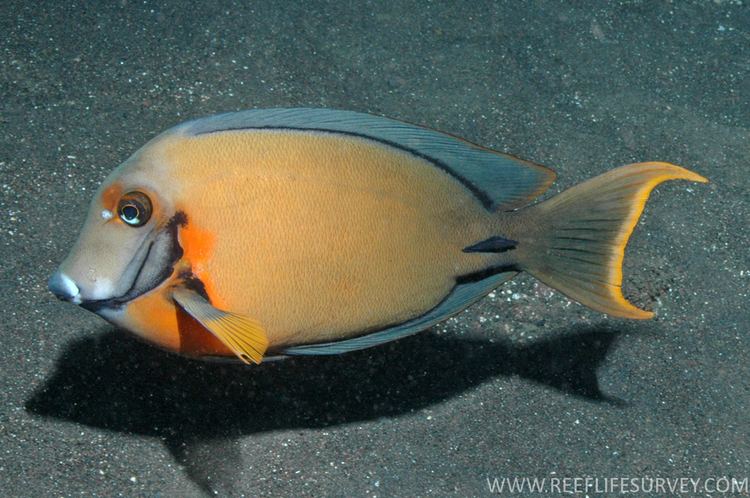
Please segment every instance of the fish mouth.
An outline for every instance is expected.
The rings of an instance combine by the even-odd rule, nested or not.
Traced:
[[[185,224],[184,217],[176,215],[156,237],[148,243],[145,255],[142,259],[129,288],[121,295],[99,300],[90,300],[82,301],[79,305],[83,308],[98,314],[105,310],[118,310],[133,300],[158,288],[170,278],[178,261],[182,258],[183,250],[178,241],[177,234],[178,226]]]

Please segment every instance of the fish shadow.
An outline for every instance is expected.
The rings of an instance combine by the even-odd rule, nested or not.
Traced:
[[[235,494],[234,475],[242,465],[238,441],[248,435],[276,430],[320,428],[406,414],[440,402],[499,376],[519,376],[595,402],[622,403],[600,391],[596,371],[621,333],[604,327],[574,328],[552,338],[521,346],[506,340],[491,341],[425,333],[375,348],[339,356],[296,358],[254,366],[200,362],[160,351],[119,332],[111,331],[71,343],[59,358],[55,371],[27,401],[24,408],[30,413],[114,431],[160,438],[193,482],[209,494],[217,492]]]

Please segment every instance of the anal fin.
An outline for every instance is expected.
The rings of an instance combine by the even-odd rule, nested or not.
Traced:
[[[259,323],[245,316],[217,309],[195,291],[183,288],[175,288],[172,294],[173,299],[190,315],[226,346],[241,360],[247,364],[253,363],[260,364],[268,347],[268,341],[265,331]]]

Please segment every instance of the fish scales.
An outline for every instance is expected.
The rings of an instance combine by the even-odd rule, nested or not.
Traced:
[[[437,305],[451,290],[457,277],[484,269],[495,255],[471,255],[461,251],[467,242],[492,236],[492,217],[471,192],[447,173],[409,153],[360,138],[330,134],[252,130],[170,139],[163,146],[164,161],[182,168],[180,197],[189,200],[190,225],[217,234],[216,247],[197,276],[212,283],[225,308],[251,314],[265,324],[271,343],[281,345],[354,335],[412,318]],[[199,180],[206,174],[214,179],[207,185]]]

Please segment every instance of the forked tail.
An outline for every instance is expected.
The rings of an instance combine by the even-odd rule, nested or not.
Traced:
[[[706,178],[683,168],[667,163],[650,162],[623,166],[580,184],[546,201],[519,212],[527,221],[523,224],[532,228],[524,235],[519,236],[519,266],[546,284],[562,292],[571,298],[595,310],[622,318],[645,319],[652,317],[653,313],[639,309],[627,301],[621,292],[623,259],[626,244],[643,210],[645,203],[654,187],[667,180],[678,179],[707,182]]]

